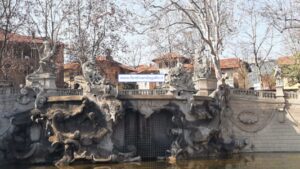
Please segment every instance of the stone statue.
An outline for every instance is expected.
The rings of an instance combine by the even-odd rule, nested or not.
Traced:
[[[221,82],[223,82],[217,86],[217,89],[210,94],[210,97],[214,98],[218,105],[221,109],[226,108],[229,106],[229,100],[230,90],[230,86],[225,83],[225,78],[222,78]]]
[[[54,89],[56,88],[56,74],[55,76],[56,66],[53,57],[57,51],[57,45],[58,44],[54,43],[52,49],[50,44],[48,41],[44,41],[42,46],[39,51],[43,50],[42,51],[39,55],[39,67],[37,70],[30,74],[26,76],[26,86],[35,88]]]
[[[55,71],[55,64],[53,60],[53,56],[54,56],[56,52],[57,44],[54,45],[52,50],[50,44],[48,41],[44,41],[43,44],[43,50],[42,54],[39,55],[39,68],[34,72],[35,74],[48,73],[54,73]]]
[[[101,76],[96,67],[95,61],[93,60],[89,60],[82,65],[83,75],[85,79],[88,83],[91,86],[100,85],[104,83],[104,78]]]
[[[209,66],[208,59],[207,57],[203,55],[203,50],[199,51],[198,49],[195,50],[194,63],[194,80],[196,80],[200,78],[208,78],[210,74],[210,70]]]
[[[89,93],[92,93],[102,97],[108,97],[112,96],[116,97],[117,93],[115,87],[113,86],[101,75],[96,66],[95,58],[94,57],[90,57],[85,63],[83,63],[82,67],[83,75],[86,81],[87,81],[90,88]]]
[[[282,70],[281,69],[277,64],[275,68],[274,77],[277,79],[281,79],[282,77]]]
[[[276,80],[276,86],[281,86],[282,84],[282,70],[281,69],[277,64],[275,68],[274,76]]]
[[[178,62],[178,63],[176,66],[176,67],[170,69],[166,79],[166,87],[170,88],[169,89],[169,93],[171,93],[176,96],[183,96],[188,93],[191,93],[195,91],[191,73],[185,71],[182,63]]]
[[[29,104],[32,100],[29,96],[29,91],[22,83],[20,86],[20,94],[17,99],[17,102],[20,104],[25,105]]]
[[[171,145],[171,146],[170,150],[167,150],[168,153],[170,153],[170,157],[168,157],[169,162],[171,163],[175,163],[177,158],[178,158],[178,157],[183,151],[183,150],[177,141],[173,141]]]
[[[105,113],[106,117],[106,121],[108,121],[112,120],[113,123],[116,123],[117,119],[121,116],[122,108],[122,104],[119,100],[113,99],[108,99],[107,98],[99,100],[100,108],[101,111]]]

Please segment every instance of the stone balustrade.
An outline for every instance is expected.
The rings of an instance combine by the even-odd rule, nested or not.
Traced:
[[[276,92],[270,91],[260,91],[252,90],[236,89],[231,89],[231,94],[236,96],[249,97],[254,97],[268,99],[276,99]]]
[[[167,90],[163,89],[155,89],[151,90],[147,89],[131,89],[129,90],[122,90],[117,93],[120,95],[165,95],[167,94]]]
[[[19,94],[20,90],[19,88],[5,87],[4,88],[0,88],[0,95],[8,96],[13,95]]]
[[[284,92],[284,95],[286,99],[298,99],[298,92]]]
[[[45,89],[45,91],[46,95],[57,96],[62,96],[77,95],[83,95],[83,90],[81,89],[71,89],[63,88],[60,88],[56,89]]]
[[[235,96],[244,97],[251,97],[267,99],[276,99],[276,92],[274,91],[259,91],[253,90],[235,89],[231,89],[231,95]],[[129,89],[127,90],[122,90],[118,91],[118,94],[122,96],[127,95],[166,95],[168,90],[164,89]],[[79,89],[73,89],[59,88],[57,89],[45,89],[45,91],[46,95],[53,96],[60,96],[79,95],[83,95],[83,90]],[[17,88],[10,88],[6,87],[4,88],[0,88],[0,96],[9,96],[18,95],[21,89]],[[286,92],[288,91],[284,92],[284,95],[286,99],[298,99],[298,92]]]

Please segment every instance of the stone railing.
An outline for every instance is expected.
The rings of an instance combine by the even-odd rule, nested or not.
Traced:
[[[5,87],[4,88],[0,88],[0,95],[5,95],[6,96],[19,94],[20,93],[20,89],[19,88]]]
[[[231,89],[231,94],[233,95],[247,97],[253,97],[269,99],[276,99],[276,92],[270,91],[258,91],[252,90],[236,89]]]
[[[60,88],[56,89],[45,89],[45,91],[46,95],[53,96],[63,96],[78,95],[83,95],[83,90],[81,89],[69,89],[63,88]]]
[[[60,88],[58,89],[46,89],[44,90],[47,95],[51,95],[53,96],[55,95],[60,96],[77,95],[83,95],[83,90],[77,89],[68,89]],[[20,94],[20,89],[18,88],[10,88],[6,87],[4,88],[0,88],[0,96],[9,96],[16,95]]]
[[[152,89],[154,90],[146,89],[130,89],[126,90],[122,90],[118,91],[118,94],[122,96],[123,95],[166,95],[168,90],[162,89]]]
[[[298,92],[284,92],[284,95],[286,99],[298,99]]]

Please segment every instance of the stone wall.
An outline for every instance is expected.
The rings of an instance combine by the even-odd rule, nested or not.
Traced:
[[[286,99],[284,105],[281,99],[277,98],[265,98],[241,96],[235,96],[237,95],[231,97],[230,106],[230,110],[225,115],[224,121],[226,121],[229,128],[231,128],[231,132],[238,138],[246,138],[250,144],[241,151],[245,152],[300,152],[300,128],[299,124],[300,120],[300,101],[295,97]]]
[[[300,152],[300,116],[299,112],[300,108],[300,104],[297,93],[286,93],[284,98],[276,97],[275,92],[264,92],[240,90],[232,90],[228,107],[222,110],[220,116],[213,113],[211,109],[207,109],[213,99],[206,96],[194,96],[193,99],[168,95],[162,90],[150,91],[142,90],[138,92],[131,91],[126,93],[125,90],[118,98],[123,104],[125,116],[117,125],[113,125],[113,131],[109,137],[117,148],[121,151],[129,150],[127,143],[131,143],[132,139],[127,137],[129,132],[134,137],[142,138],[139,132],[144,131],[145,136],[153,136],[152,141],[149,143],[141,138],[137,144],[143,143],[147,143],[145,147],[149,149],[150,154],[144,154],[146,150],[137,149],[139,155],[152,157],[151,151],[158,145],[164,147],[163,151],[152,152],[159,156],[165,152],[172,142],[173,137],[169,132],[179,122],[185,125],[184,131],[190,127],[197,129],[195,134],[205,134],[205,131],[216,126],[221,125],[222,133],[224,139],[242,141],[247,144],[238,151],[245,152]],[[10,88],[0,91],[0,165],[2,159],[14,159],[11,153],[7,153],[6,145],[10,145],[8,141],[13,140],[20,141],[16,136],[12,139],[12,135],[22,136],[26,133],[24,140],[26,140],[30,132],[30,139],[34,141],[35,135],[32,135],[37,128],[30,119],[30,112],[34,107],[34,101],[36,97],[33,91],[29,91],[25,94],[16,89]],[[74,112],[84,112],[74,115],[74,120],[69,120],[70,124],[76,123],[80,119],[88,117],[94,109],[90,105],[86,105],[86,110],[81,107],[85,105],[82,90],[74,90],[58,89],[54,91],[44,90],[48,97],[45,112],[50,112],[59,108],[69,116],[73,117]],[[135,129],[131,129],[130,124],[134,124],[127,120],[130,119],[137,123]],[[199,148],[199,152],[191,152],[192,157],[198,157],[201,153]],[[162,141],[164,138],[166,141],[154,144],[156,140]],[[36,161],[36,156],[31,156],[31,160]],[[36,141],[34,145],[38,147],[40,142]],[[126,116],[126,114],[136,112],[131,116]],[[28,149],[35,146],[31,145],[26,145]],[[72,125],[74,131],[78,125]],[[43,143],[49,144],[46,139]],[[52,114],[47,117],[52,119]],[[216,120],[209,115],[214,115]],[[160,147],[154,150],[161,150]],[[34,152],[37,155],[41,152]],[[97,113],[103,114],[103,111]],[[23,152],[32,152],[27,150]],[[222,140],[227,144],[226,140]]]
[[[238,139],[247,139],[248,145],[240,151],[244,152],[300,152],[300,102],[297,93],[285,93],[285,98],[276,98],[275,92],[261,92],[250,90],[232,90],[231,93],[229,108],[222,113],[222,121],[223,129]],[[156,96],[158,97],[143,95],[138,96],[125,96],[121,99],[127,100],[131,103],[130,105],[144,114],[151,114],[153,110],[161,108],[167,103],[173,100],[176,104],[180,106],[181,111],[185,112],[189,111],[188,106],[188,102],[186,100],[182,99],[167,98],[166,96]],[[188,112],[186,118],[189,119]]]

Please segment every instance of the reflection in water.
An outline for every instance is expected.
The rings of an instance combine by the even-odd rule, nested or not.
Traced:
[[[63,167],[60,169],[299,169],[300,163],[300,153],[276,153],[272,154],[256,154],[236,155],[232,157],[228,158],[220,159],[192,160],[186,161],[179,161],[175,164],[169,164],[163,161],[157,162],[150,162],[132,163],[110,164],[96,164],[74,165],[67,167]],[[58,169],[53,166],[23,166],[0,166],[1,169]]]

